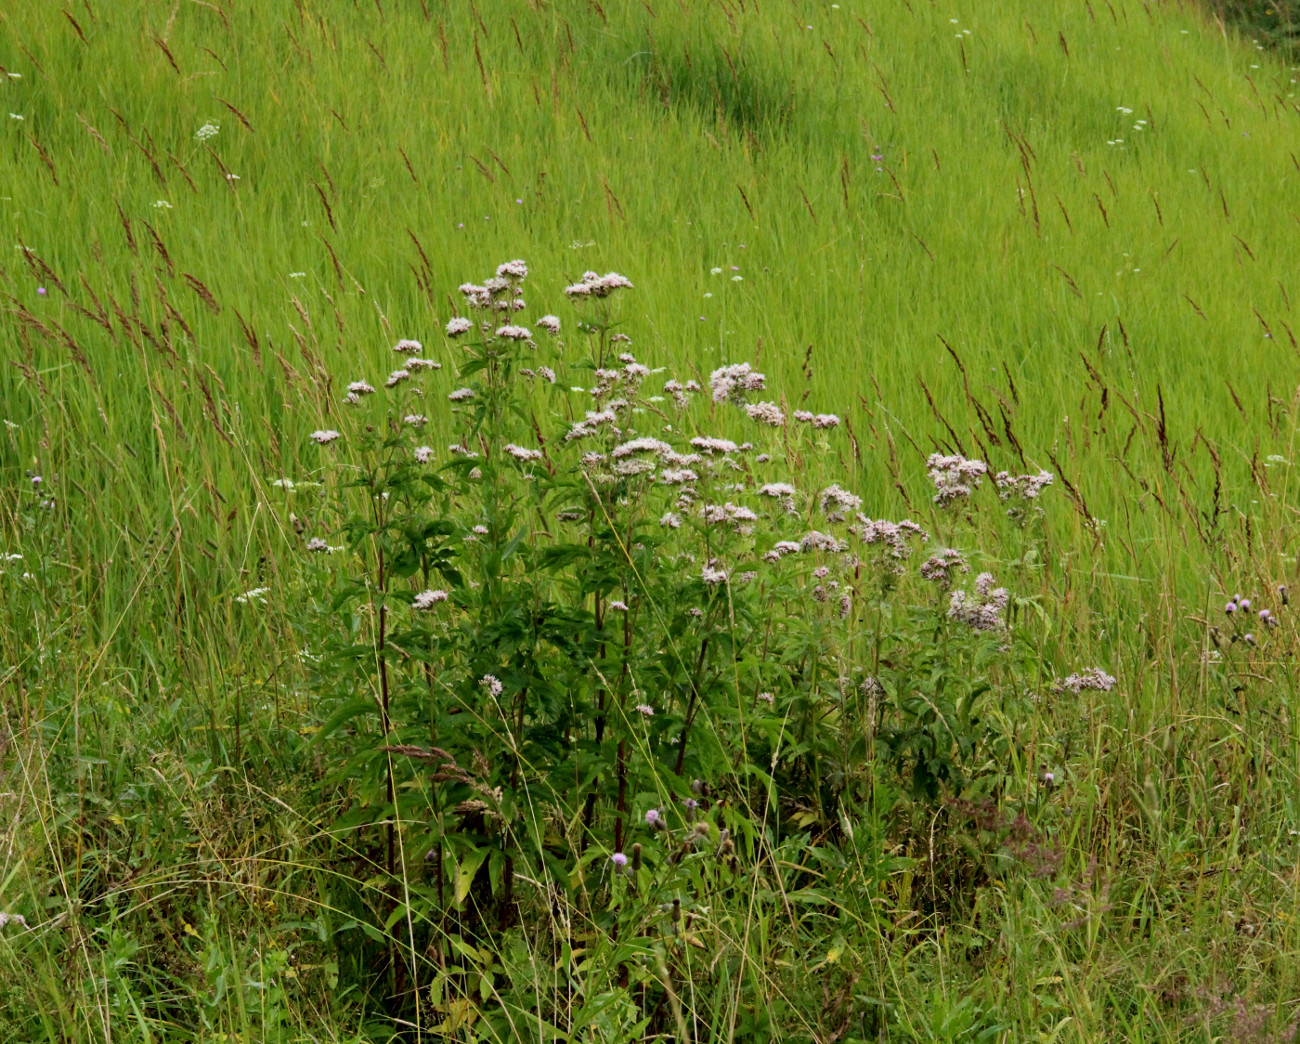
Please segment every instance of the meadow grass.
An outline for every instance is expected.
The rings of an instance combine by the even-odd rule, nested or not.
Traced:
[[[1238,591],[1281,614],[1278,584],[1296,585],[1295,445],[1300,72],[1187,4],[1102,0],[1018,4],[628,3],[103,3],[14,5],[0,12],[0,193],[10,240],[1,246],[0,552],[23,557],[1,565],[0,910],[23,914],[33,931],[0,937],[0,1038],[16,1040],[381,1040],[409,1031],[354,987],[358,971],[331,948],[340,879],[366,876],[323,844],[350,795],[311,736],[324,720],[303,655],[315,647],[295,518],[309,514],[321,459],[307,434],[336,421],[345,384],[391,370],[395,340],[414,336],[451,369],[442,334],[458,284],[519,256],[537,273],[529,297],[560,311],[562,287],[588,269],[618,269],[638,286],[623,315],[642,362],[685,376],[748,360],[799,406],[845,417],[811,480],[850,485],[875,517],[931,518],[926,455],[961,452],[1001,469],[1054,471],[1041,544],[1027,557],[1017,529],[990,505],[969,534],[1022,600],[1017,626],[1057,677],[1098,664],[1120,679],[1110,694],[1051,695],[1049,676],[1018,736],[1013,800],[1061,850],[1063,863],[1036,878],[997,827],[973,835],[1003,866],[949,905],[922,849],[895,850],[908,806],[863,824],[835,858],[873,889],[856,914],[728,912],[754,958],[710,997],[680,997],[693,1039],[1140,1040],[1279,1039],[1296,1018],[1298,735],[1290,620],[1257,646],[1234,642],[1221,605]],[[784,857],[807,870],[831,829],[816,820]],[[587,998],[618,994],[614,965],[585,969]],[[744,419],[698,406],[698,423],[741,439]],[[583,395],[559,392],[536,409],[581,414]],[[486,1032],[444,1004],[443,1035]],[[592,1016],[572,1039],[626,1039]],[[450,415],[431,409],[430,444],[453,438]],[[759,1030],[745,1018],[765,1001],[785,1013]],[[234,601],[255,586],[270,589],[264,607]]]

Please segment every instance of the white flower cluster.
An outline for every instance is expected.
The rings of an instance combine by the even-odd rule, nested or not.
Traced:
[[[582,300],[590,298],[606,298],[617,290],[634,288],[633,284],[625,277],[615,272],[610,272],[603,276],[593,271],[583,273],[581,282],[566,287],[563,292],[572,300]]]

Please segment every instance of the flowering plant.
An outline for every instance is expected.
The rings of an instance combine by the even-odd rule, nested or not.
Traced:
[[[691,889],[722,887],[776,838],[831,829],[845,809],[869,800],[882,773],[905,782],[921,801],[997,784],[1005,772],[1008,731],[979,705],[996,683],[1015,690],[1007,660],[1009,593],[984,572],[969,591],[957,581],[969,568],[962,552],[940,547],[912,576],[913,552],[930,538],[918,523],[869,518],[859,496],[838,484],[802,489],[784,472],[842,424],[838,415],[788,409],[749,362],[719,366],[707,383],[669,378],[658,395],[619,320],[620,299],[635,289],[623,275],[588,273],[566,288],[577,322],[546,314],[524,327],[526,264],[511,260],[486,281],[461,285],[465,314],[447,320],[445,348],[460,387],[436,391],[441,365],[415,340],[395,346],[409,358],[376,388],[363,377],[348,385],[342,428],[314,431],[332,492],[314,526],[344,533],[349,565],[321,570],[336,628],[317,683],[333,710],[317,738],[348,735],[346,828],[362,831],[353,847],[386,880],[383,924],[405,924],[411,953],[442,946],[451,931],[477,936],[544,919],[559,946],[569,928],[560,908],[603,924],[610,940],[647,931],[647,905]],[[938,457],[930,461],[940,506],[970,498],[986,470],[983,463]],[[904,576],[934,589],[927,606],[899,613],[895,599]],[[456,436],[444,449],[423,443],[440,398]],[[707,850],[719,868],[701,877],[689,855]],[[307,550],[333,551],[326,537],[303,527]],[[560,337],[571,322],[588,348],[580,354]]]

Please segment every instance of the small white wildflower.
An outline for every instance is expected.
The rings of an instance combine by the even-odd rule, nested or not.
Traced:
[[[528,271],[525,261],[517,259],[499,265],[496,271],[498,278],[502,278],[516,280],[521,280],[527,277]]]
[[[358,396],[372,394],[377,390],[364,380],[359,380],[351,383],[346,387],[349,393]]]
[[[281,478],[276,480],[272,483],[273,487],[285,489],[287,491],[293,491],[296,487],[295,483],[290,478]]]
[[[200,141],[205,142],[218,134],[220,129],[220,124],[214,120],[206,123],[197,130],[195,137]]]
[[[448,399],[453,402],[459,402],[466,401],[473,398],[475,393],[471,388],[460,388],[448,394]]]
[[[539,450],[522,447],[512,443],[507,443],[504,448],[505,452],[518,460],[525,462],[539,460],[543,459],[543,453]]]
[[[612,600],[608,605],[609,611],[622,612],[629,612],[628,607],[626,603],[620,600]]]
[[[725,570],[718,568],[715,560],[712,560],[702,568],[701,578],[706,585],[715,586],[726,582],[728,575]]]
[[[1085,690],[1110,691],[1115,684],[1116,679],[1099,668],[1094,667],[1080,673],[1073,674],[1055,686],[1057,691],[1067,691],[1078,694]]]
[[[659,524],[664,527],[675,529],[680,528],[682,522],[681,518],[677,513],[669,512],[660,517]]]
[[[750,364],[742,363],[725,366],[714,370],[709,377],[713,401],[718,402],[728,401],[743,406],[747,394],[752,391],[762,390],[765,386],[765,375],[751,370]]]
[[[429,463],[434,459],[435,455],[433,448],[427,445],[418,447],[414,450],[414,458],[419,463]]]
[[[427,590],[416,595],[412,602],[412,608],[418,611],[431,611],[436,604],[447,601],[449,592],[443,590]]]
[[[515,325],[506,325],[498,328],[495,332],[495,337],[506,339],[520,341],[526,341],[531,339],[532,335],[531,331],[524,327]]]
[[[405,354],[417,354],[421,352],[423,347],[420,341],[408,339],[401,339],[392,349],[393,351]]]
[[[23,115],[10,112],[9,115],[11,119],[14,119],[22,122],[25,118]]]
[[[760,402],[752,404],[747,404],[743,407],[750,418],[760,423],[775,427],[782,427],[785,423],[785,416],[776,403],[770,402]]]
[[[442,364],[432,360],[415,357],[406,360],[404,364],[405,368],[412,371],[424,369],[431,370],[438,370],[442,368]]]
[[[341,433],[336,430],[328,429],[330,430],[318,430],[311,433],[310,438],[322,446],[341,438]]]
[[[447,322],[445,330],[447,335],[452,337],[456,337],[468,332],[472,329],[473,323],[468,318],[460,317],[453,317]]]
[[[173,205],[169,202],[165,200],[157,200],[151,205],[157,209],[173,209]]]
[[[656,713],[652,706],[645,704],[639,704],[634,707],[635,711],[647,717],[652,717]]]
[[[535,325],[544,330],[552,334],[558,334],[560,331],[560,321],[558,317],[548,314],[537,320]]]
[[[488,690],[489,694],[494,698],[499,697],[503,691],[503,685],[498,678],[490,674],[486,674],[480,679],[479,684]]]
[[[330,546],[326,540],[318,537],[312,537],[307,544],[307,551],[315,553],[331,553],[337,549]]]
[[[399,369],[393,371],[385,382],[385,386],[391,388],[396,386],[407,379],[411,376],[410,371],[406,369]]]
[[[271,589],[267,587],[258,587],[247,591],[235,598],[236,603],[246,604],[254,602],[266,602],[266,596]]]
[[[404,423],[411,426],[419,428],[422,427],[428,423],[428,416],[417,414],[412,414],[404,417]]]

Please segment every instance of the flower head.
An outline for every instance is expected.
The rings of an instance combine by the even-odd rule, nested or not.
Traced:
[[[464,334],[468,332],[472,329],[473,325],[472,321],[464,317],[453,317],[447,323],[445,329],[447,335],[451,337],[456,337]]]
[[[439,603],[447,601],[448,597],[448,592],[444,590],[426,590],[416,595],[412,602],[412,608],[418,611],[431,611]]]
[[[341,433],[335,430],[330,429],[328,430],[318,430],[311,433],[310,437],[316,442],[321,445],[327,444],[341,438]]]
[[[945,507],[970,496],[988,471],[987,464],[978,460],[969,460],[959,455],[931,454],[927,462],[930,476],[936,488],[936,493],[933,499],[938,506]]]
[[[1085,690],[1110,691],[1116,682],[1115,678],[1099,668],[1094,667],[1080,673],[1072,674],[1054,687],[1059,691],[1067,691],[1077,694]]]
[[[645,704],[639,704],[634,707],[634,710],[646,717],[650,717],[654,716],[655,712],[652,706]]]
[[[479,684],[486,689],[493,698],[499,697],[503,691],[503,686],[499,679],[488,673],[481,678]]]
[[[634,288],[633,284],[625,277],[612,271],[603,276],[590,271],[583,274],[582,282],[565,287],[564,293],[572,300],[579,300],[592,297],[599,298],[607,297],[617,290]]]
[[[950,618],[966,624],[974,630],[981,632],[999,630],[1005,626],[1003,613],[1009,601],[1009,592],[1004,588],[993,588],[994,579],[991,573],[980,573],[975,582],[975,593],[973,597],[963,590],[957,590],[952,593],[948,614]]]
[[[537,320],[535,324],[540,328],[554,335],[558,335],[560,331],[560,321],[558,317],[548,314]]]
[[[750,364],[742,363],[725,366],[714,370],[709,377],[713,401],[718,402],[728,401],[742,406],[749,392],[763,389],[765,385],[765,375],[752,371]]]
[[[453,402],[459,402],[466,401],[473,398],[475,393],[471,388],[460,388],[448,394],[448,399]]]
[[[504,448],[505,452],[518,460],[525,462],[539,460],[543,458],[542,450],[530,449],[511,443],[507,443]]]
[[[749,417],[759,423],[774,427],[782,427],[785,423],[785,416],[777,404],[772,402],[761,402],[745,405],[744,409]]]
[[[392,351],[410,355],[420,353],[423,347],[420,341],[406,339],[401,339],[392,349]]]
[[[396,386],[411,376],[410,371],[406,369],[398,369],[391,372],[384,386],[391,388]]]

